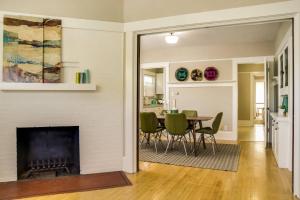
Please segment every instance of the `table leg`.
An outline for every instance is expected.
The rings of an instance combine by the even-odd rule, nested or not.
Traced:
[[[204,139],[204,134],[201,134],[200,138],[201,136],[201,139],[199,144],[199,148],[201,144],[201,140],[203,143],[203,148],[206,149],[205,138]],[[199,121],[200,130],[203,126],[202,123],[202,121]]]
[[[147,144],[150,145],[150,133],[148,133],[147,140]]]
[[[195,132],[196,128],[196,124],[193,120],[193,127],[192,132],[193,140],[194,152],[195,158],[197,155],[197,149],[196,146],[197,148],[196,141],[197,143],[196,138],[196,130]]]
[[[203,142],[203,148],[206,149],[205,138],[204,139],[204,134],[201,134],[201,139]]]

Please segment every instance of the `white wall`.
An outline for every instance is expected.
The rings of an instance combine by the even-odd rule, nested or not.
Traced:
[[[210,116],[215,117],[218,112],[223,112],[223,116],[221,125],[220,130],[223,130],[225,124],[227,127],[228,131],[232,131],[232,114],[233,116],[232,109],[233,105],[232,96],[232,87],[230,86],[228,87],[211,86],[207,87],[202,87],[180,88],[170,88],[170,94],[178,94],[170,97],[170,103],[174,99],[176,99],[176,105],[179,111],[184,110],[197,110],[199,115]],[[203,122],[203,126],[211,126],[211,122]]]
[[[16,127],[49,126],[61,126],[76,125],[80,126],[80,154],[81,174],[119,170],[122,170],[123,136],[123,33],[114,31],[102,31],[80,28],[76,28],[63,28],[63,60],[72,61],[77,61],[81,67],[90,69],[92,82],[98,85],[97,91],[86,92],[64,91],[59,92],[43,91],[30,91],[24,92],[10,91],[8,92],[0,91],[0,181],[7,181],[16,180]],[[2,39],[0,45],[0,61],[2,58]],[[0,38],[2,38],[3,27],[1,22],[0,29]],[[74,69],[65,68],[67,72],[71,73]],[[76,20],[72,19],[72,23],[77,26]],[[62,24],[69,24],[66,20]]]
[[[292,26],[292,22],[291,20],[289,21],[283,22],[281,23],[277,34],[276,37],[274,48],[274,53],[275,53],[280,50],[280,48],[279,50],[281,44],[285,38],[285,37],[289,30]]]

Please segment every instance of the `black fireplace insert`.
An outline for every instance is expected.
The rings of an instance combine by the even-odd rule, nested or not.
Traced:
[[[79,126],[68,126],[63,127],[43,127],[17,128],[17,174],[18,180],[49,177],[72,175],[80,174],[79,144]]]

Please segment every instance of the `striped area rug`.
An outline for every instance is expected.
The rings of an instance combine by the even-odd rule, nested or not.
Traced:
[[[167,164],[183,166],[192,167],[212,169],[228,171],[237,171],[239,162],[240,152],[240,145],[236,144],[218,144],[218,150],[214,156],[211,144],[207,144],[207,149],[203,149],[202,146],[198,151],[198,156],[195,158],[194,154],[188,151],[188,156],[186,156],[184,152],[183,145],[175,145],[174,150],[168,150],[168,154],[164,154],[165,149],[166,145],[166,142],[164,142],[164,147],[158,143],[158,152],[156,155],[155,150],[153,145],[147,147],[145,144],[141,145],[139,155],[139,159],[140,161],[160,163]]]

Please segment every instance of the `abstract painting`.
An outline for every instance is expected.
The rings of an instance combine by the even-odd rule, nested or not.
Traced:
[[[60,82],[60,71],[62,66],[61,63],[61,20],[53,19],[44,19],[44,65],[43,63],[44,69],[44,79],[43,77],[45,83],[56,83]]]
[[[4,16],[3,51],[3,81],[12,82],[29,82],[38,83],[43,82],[43,19],[34,17],[8,16]]]
[[[10,82],[49,83],[55,83],[60,82],[61,56],[61,20],[47,19],[24,16],[4,16],[3,55],[3,81]]]

